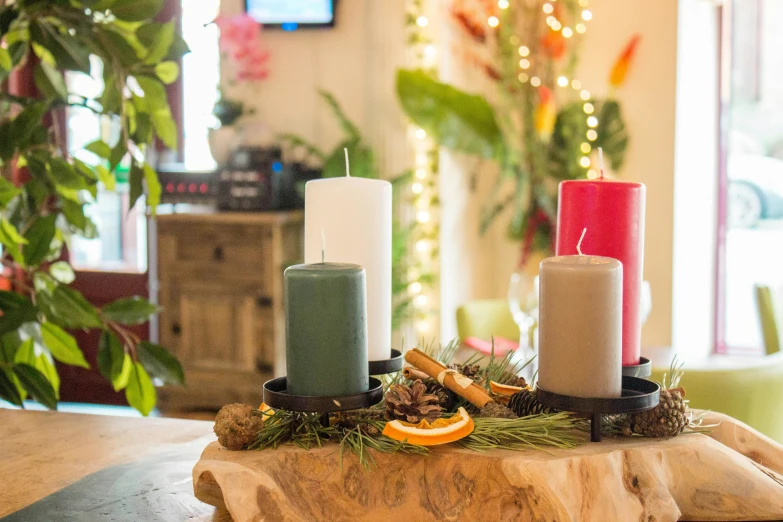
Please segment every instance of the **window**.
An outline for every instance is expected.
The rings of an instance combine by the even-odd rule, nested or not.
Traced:
[[[759,312],[756,301],[756,286],[765,285],[775,288],[783,286],[783,112],[783,34],[778,26],[783,17],[783,0],[734,0],[725,3],[722,11],[721,58],[723,126],[721,136],[722,162],[720,222],[722,243],[719,247],[717,338],[719,351],[763,351]]]

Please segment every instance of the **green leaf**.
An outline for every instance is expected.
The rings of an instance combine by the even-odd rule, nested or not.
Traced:
[[[124,35],[112,30],[108,30],[103,34],[111,41],[112,49],[112,54],[118,58],[122,66],[128,68],[139,63],[141,59],[138,52],[134,47],[133,43],[128,40]],[[113,88],[116,92],[114,85],[110,85],[109,88]]]
[[[59,99],[66,99],[68,95],[63,75],[56,68],[45,61],[40,61],[34,72],[34,82],[38,88],[45,97]]]
[[[116,179],[114,175],[106,168],[101,165],[95,166],[95,171],[100,181],[104,186],[107,191],[114,191],[116,188]]]
[[[87,183],[84,177],[77,172],[73,165],[62,159],[58,158],[51,158],[49,161],[49,171],[54,182],[60,186],[76,190],[87,189]]]
[[[51,264],[49,267],[49,272],[52,277],[59,282],[66,285],[72,283],[75,279],[75,274],[73,269],[69,263],[65,261],[59,261]]]
[[[131,166],[129,177],[129,209],[132,209],[143,193],[143,184],[144,172],[142,167],[141,167],[134,161]]]
[[[123,140],[119,140],[118,142],[112,150],[109,158],[110,164],[110,170],[113,171],[118,167],[127,153],[128,152],[126,144]]]
[[[598,137],[594,144],[594,148],[602,147],[604,153],[609,160],[614,171],[619,171],[622,167],[624,163],[629,137],[619,104],[614,100],[606,100],[600,103],[600,108],[597,115],[599,122],[596,129]]]
[[[4,313],[0,317],[0,335],[15,330],[20,327],[23,323],[36,320],[36,309],[31,300],[13,292],[5,291],[0,291],[0,309]]]
[[[184,385],[185,379],[184,372],[180,362],[163,347],[142,340],[137,347],[137,353],[138,359],[152,377],[159,379],[165,384],[172,385]]]
[[[97,232],[97,228],[94,222],[84,214],[84,205],[68,199],[61,199],[62,212],[68,222],[79,234],[88,239],[94,238],[98,236]]]
[[[39,403],[50,409],[57,409],[57,397],[54,389],[47,379],[45,375],[32,366],[24,364],[18,364],[13,367],[13,373],[19,380],[22,386],[27,392],[31,396]]]
[[[503,138],[492,108],[483,97],[466,93],[446,84],[435,81],[422,70],[398,70],[397,79],[397,93],[402,107],[407,116],[421,127],[441,145],[459,151],[491,159],[501,158],[504,147]]]
[[[96,140],[84,146],[84,149],[91,152],[104,159],[109,160],[111,156],[112,152],[111,148],[108,144],[101,140]]]
[[[37,302],[42,312],[49,321],[66,328],[73,329],[88,328],[100,328],[103,324],[94,306],[87,301],[81,293],[65,285],[58,285],[51,293],[43,292],[37,292]]]
[[[166,109],[167,110],[156,110],[150,114],[151,120],[160,139],[164,144],[171,149],[176,149],[178,145],[178,131],[170,110]]]
[[[0,206],[4,207],[8,205],[15,197],[22,193],[22,190],[18,188],[12,183],[11,183],[4,178],[0,176]]]
[[[137,362],[132,365],[126,389],[126,398],[130,406],[134,408],[146,417],[154,407],[156,402],[156,391],[150,377],[141,364]]]
[[[0,48],[0,67],[5,71],[10,71],[12,67],[12,62],[11,57],[8,51],[4,48]]]
[[[90,51],[75,37],[66,32],[61,34],[57,28],[40,17],[30,24],[30,33],[32,40],[46,48],[56,60],[59,67],[82,72],[86,74],[90,74]]]
[[[26,266],[24,256],[20,245],[24,245],[28,243],[27,239],[20,235],[17,230],[5,217],[0,220],[0,241],[11,255],[16,262],[23,266]]]
[[[146,183],[147,193],[147,204],[150,208],[153,216],[156,216],[156,209],[161,200],[162,188],[156,172],[149,164],[145,163],[143,167],[144,177]]]
[[[130,357],[125,351],[119,339],[111,332],[105,331],[101,333],[97,358],[98,367],[100,372],[105,378],[111,382],[115,391],[120,391],[126,387],[132,364]]]
[[[73,337],[58,326],[51,322],[46,322],[41,324],[41,331],[44,345],[51,353],[54,358],[65,364],[86,368],[90,367],[76,341]]]
[[[36,358],[34,342],[32,338],[29,338],[21,343],[18,347],[14,358],[14,362],[28,364],[34,367]]]
[[[0,399],[5,400],[18,407],[23,407],[23,402],[18,389],[17,388],[12,379],[14,375],[8,370],[0,369]]]
[[[361,138],[361,134],[359,130],[353,122],[349,120],[342,107],[333,95],[327,91],[323,90],[319,90],[319,94],[331,109],[334,115],[348,139],[352,139],[357,140]]]
[[[153,65],[158,63],[166,57],[173,42],[176,30],[175,21],[172,20],[164,24],[155,24],[154,37],[147,46],[148,52],[144,59],[144,63],[148,65]],[[137,32],[137,34],[144,29],[143,25]]]
[[[156,64],[154,69],[157,77],[164,83],[168,85],[173,84],[179,76],[180,70],[179,65],[173,61],[167,61]]]
[[[102,312],[103,316],[108,320],[112,321],[125,325],[135,325],[147,323],[152,315],[159,312],[160,308],[156,305],[143,298],[136,296],[137,297],[123,298],[115,301],[103,307]]]
[[[139,75],[136,79],[144,94],[143,98],[147,106],[148,112],[151,113],[158,109],[165,110],[169,109],[165,87],[157,78],[145,75]]]
[[[60,378],[53,360],[49,354],[45,353],[42,353],[36,357],[34,367],[43,374],[52,386],[54,390],[56,398],[59,400],[60,396],[59,392],[60,390]]]
[[[33,266],[39,265],[49,253],[56,230],[56,214],[49,214],[51,215],[36,218],[32,225],[25,234],[28,243],[22,247],[22,252],[28,265]]]
[[[136,22],[143,21],[155,18],[162,8],[166,0],[116,0],[111,7],[112,13],[121,20]]]

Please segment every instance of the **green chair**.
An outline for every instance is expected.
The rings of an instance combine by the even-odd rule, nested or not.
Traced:
[[[520,335],[520,329],[514,321],[510,311],[508,301],[503,299],[472,300],[459,307],[456,314],[458,334],[460,338],[475,337],[488,340],[493,336],[499,336],[517,342]]]
[[[680,384],[686,389],[686,398],[692,408],[715,411],[729,415],[747,424],[777,441],[783,443],[783,351],[760,359],[745,366],[736,368],[684,368],[685,372]],[[665,370],[654,369],[651,379],[660,383]]]
[[[755,285],[756,297],[763,339],[767,355],[780,352],[783,341],[783,292],[779,289],[776,291],[770,287],[765,285]]]

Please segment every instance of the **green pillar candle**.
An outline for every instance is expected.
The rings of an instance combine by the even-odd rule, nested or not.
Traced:
[[[338,396],[365,392],[369,390],[366,291],[365,271],[360,265],[337,263],[318,263],[291,266],[285,270],[287,392],[294,395],[315,396]]]

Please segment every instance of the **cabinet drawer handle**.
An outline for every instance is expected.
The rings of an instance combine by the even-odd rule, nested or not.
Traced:
[[[262,308],[271,307],[272,305],[272,299],[269,297],[258,297],[257,300],[257,306]]]
[[[217,246],[214,248],[213,255],[213,259],[216,261],[223,261],[224,259],[224,252],[221,246]]]
[[[180,335],[182,331],[181,327],[178,323],[174,323],[171,328],[172,334],[176,336]]]

